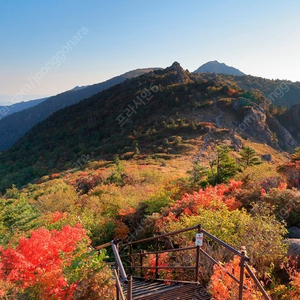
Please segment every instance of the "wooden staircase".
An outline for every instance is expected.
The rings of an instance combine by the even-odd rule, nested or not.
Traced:
[[[210,295],[204,288],[202,285],[193,283],[179,284],[175,283],[167,284],[161,281],[151,280],[147,281],[139,279],[133,279],[132,290],[132,299],[135,300],[208,300],[212,299]],[[127,289],[128,288],[124,287],[124,294],[127,299]]]
[[[205,300],[212,299],[211,296],[200,283],[200,256],[223,268],[223,270],[238,286],[239,291],[238,300],[243,300],[245,288],[244,281],[247,271],[247,276],[251,277],[256,286],[262,294],[264,300],[271,300],[267,293],[251,269],[248,264],[249,258],[244,247],[239,251],[219,239],[204,229],[199,225],[156,236],[123,244],[117,239],[95,248],[98,250],[108,247],[112,248],[115,260],[113,269],[114,277],[116,282],[117,300]],[[232,254],[240,258],[240,270],[239,274],[234,274],[225,269],[222,264],[213,258],[206,250],[203,246],[203,240],[204,236],[211,243],[216,243],[223,247]],[[175,264],[159,265],[159,256],[163,253],[177,253],[182,256],[186,251],[195,258],[194,262],[188,265]],[[188,246],[176,245],[176,248],[171,241],[173,237],[183,233],[188,233],[190,237],[193,230],[195,235],[193,239],[196,244],[188,243]],[[160,270],[172,271],[181,280],[171,279],[160,279]],[[151,266],[145,264],[145,259],[147,255],[151,255],[155,258]],[[144,276],[147,269],[154,278],[146,280]],[[148,251],[143,250],[146,242]],[[120,256],[119,250],[126,253]],[[150,247],[149,243],[153,243]],[[135,274],[134,278],[131,274]]]

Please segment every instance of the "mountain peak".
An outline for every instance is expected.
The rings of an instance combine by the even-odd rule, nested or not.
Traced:
[[[165,71],[165,72],[169,73],[170,72],[175,74],[175,79],[174,83],[179,83],[179,84],[188,82],[190,79],[188,74],[189,73],[185,71],[178,62],[175,61],[171,66],[166,68]]]
[[[170,71],[177,71],[184,72],[183,68],[181,67],[180,62],[179,64],[176,60],[171,66],[166,68],[165,70],[169,72]]]
[[[210,61],[204,64],[194,71],[194,73],[214,73],[219,74],[238,75],[245,75],[244,73],[237,69],[233,67],[229,66],[224,63],[221,63],[216,60],[212,61]]]
[[[176,60],[171,66],[170,68],[177,69],[182,69],[181,64],[180,66],[180,62],[179,64]]]

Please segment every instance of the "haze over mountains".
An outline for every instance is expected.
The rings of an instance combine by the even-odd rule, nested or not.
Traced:
[[[101,83],[99,83],[85,87],[77,87],[69,91],[50,97],[46,101],[24,103],[25,107],[27,104],[29,108],[15,113],[0,120],[0,136],[1,140],[0,147],[0,151],[7,149],[13,145],[16,141],[35,125],[47,118],[53,113],[67,106],[72,105],[99,92],[124,81],[127,79],[133,78],[142,74],[153,70],[153,68],[148,68],[146,69],[137,69],[115,77]],[[9,107],[4,107],[3,110],[6,113],[2,115],[7,116],[7,111],[12,109]],[[15,104],[14,107],[20,108],[23,104]],[[32,107],[29,106],[32,104],[39,104]]]
[[[41,103],[47,99],[48,98],[43,98],[39,99],[27,101],[24,101],[10,105],[4,105],[0,106],[0,120],[12,114],[26,109],[37,105]]]

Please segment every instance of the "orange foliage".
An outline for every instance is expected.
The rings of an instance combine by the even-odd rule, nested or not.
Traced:
[[[126,216],[132,214],[136,212],[135,209],[134,209],[130,207],[125,207],[127,208],[122,208],[119,212],[119,216]]]
[[[290,162],[281,166],[280,165],[279,171],[285,175],[287,177],[288,187],[294,187],[299,188],[300,186],[300,162],[298,161],[294,161],[296,162]]]
[[[224,264],[222,267],[218,265],[214,265],[214,273],[211,278],[210,291],[214,299],[219,300],[223,300],[238,299],[239,287],[237,283],[226,273],[226,271],[230,273],[239,279],[240,269],[240,258],[236,255],[233,260],[228,263]],[[244,290],[244,299],[251,300],[258,300],[262,299],[262,294],[258,290],[255,285],[253,281],[249,276],[245,270],[244,285],[248,288]]]
[[[287,188],[287,184],[283,182],[280,182],[278,189],[282,191],[282,190],[286,190]]]
[[[129,232],[129,230],[128,226],[121,221],[116,221],[115,224],[115,237],[120,239],[125,240]]]
[[[69,285],[63,271],[63,267],[69,265],[73,256],[73,252],[81,241],[87,238],[85,230],[78,223],[75,227],[67,226],[63,227],[61,231],[53,230],[49,231],[43,227],[31,232],[31,237],[27,238],[23,237],[19,239],[19,244],[16,249],[9,248],[5,249],[1,246],[0,251],[1,256],[0,271],[0,281],[14,284],[19,288],[26,289],[35,286],[40,288],[43,299],[72,299],[72,295],[76,286],[75,282]],[[4,291],[0,289],[0,293],[4,293]]]
[[[52,174],[50,178],[53,179],[58,178],[62,175],[59,173],[55,173],[53,174]]]
[[[200,189],[199,191],[192,194],[184,194],[182,198],[174,203],[170,208],[165,211],[165,216],[173,217],[178,218],[181,214],[192,215],[196,215],[200,208],[216,209],[221,206],[225,204],[229,210],[233,210],[238,209],[241,205],[241,203],[235,199],[236,198],[230,195],[240,189],[242,185],[242,181],[237,181],[231,180],[228,185],[222,184],[212,187],[213,186],[208,187],[204,190]]]
[[[148,257],[148,261],[145,265],[152,267],[150,270],[149,268],[145,276],[146,279],[153,278],[155,278],[155,274],[156,270],[154,267],[156,266],[156,255],[154,254],[150,254]],[[169,257],[168,253],[160,253],[158,257],[158,266],[161,267],[168,267],[169,265]],[[158,269],[158,273],[160,278],[167,279],[172,279],[172,269]]]
[[[58,222],[59,220],[64,219],[68,216],[68,213],[66,212],[62,213],[64,212],[57,211],[50,214],[50,222],[49,222],[50,224]]]
[[[297,259],[294,259],[292,258],[287,265],[283,265],[284,270],[285,269],[289,276],[290,280],[290,284],[292,287],[293,288],[289,291],[289,295],[290,299],[299,299],[300,297],[300,274],[298,270],[297,269],[298,262]]]

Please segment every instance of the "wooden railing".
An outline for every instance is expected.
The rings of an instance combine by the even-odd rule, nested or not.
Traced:
[[[260,291],[265,299],[270,300],[270,298],[257,278],[247,263],[250,259],[246,254],[246,250],[243,246],[240,251],[237,250],[208,232],[199,225],[156,236],[123,244],[121,246],[122,252],[126,251],[126,254],[121,256],[119,254],[118,245],[120,241],[119,239],[95,248],[100,249],[108,246],[112,246],[116,263],[116,270],[113,272],[119,272],[124,283],[127,284],[127,299],[132,299],[132,279],[131,275],[138,270],[140,277],[144,277],[144,270],[155,270],[155,279],[169,282],[186,283],[199,283],[200,252],[201,253],[214,264],[219,265],[224,271],[229,276],[239,285],[239,300],[243,300],[244,291],[248,288],[244,285],[245,273],[245,268],[257,287]],[[202,244],[204,236],[217,243],[231,252],[232,254],[240,257],[240,271],[239,278],[227,271],[220,262],[219,262],[203,249]],[[159,254],[164,253],[184,252],[185,251],[195,251],[195,266],[159,266]],[[195,231],[195,245],[181,248],[160,249],[160,242],[167,237],[173,236],[190,231]],[[161,279],[159,277],[159,270],[163,269],[170,270],[192,270],[194,273],[194,280],[183,280]],[[155,255],[155,266],[148,266],[144,265],[144,258],[148,255]],[[141,249],[141,244],[154,242],[154,251],[146,251]],[[118,296],[120,294],[122,299],[125,299],[120,287],[119,276],[116,275],[117,284],[116,282]],[[130,271],[130,276],[127,276],[121,258],[125,261],[129,262],[128,268]],[[135,257],[139,257],[139,259],[135,259]],[[138,260],[139,264],[135,264]]]
[[[115,239],[115,240],[97,247],[95,248],[98,250],[111,246],[114,254],[115,260],[115,264],[113,268],[113,272],[115,277],[116,283],[116,288],[117,300],[121,299],[122,300],[132,300],[132,278],[131,274],[127,276],[126,272],[119,254],[119,243],[122,241],[119,239]],[[125,285],[126,283],[127,285],[127,296],[125,299],[125,297],[122,286],[121,279]]]

